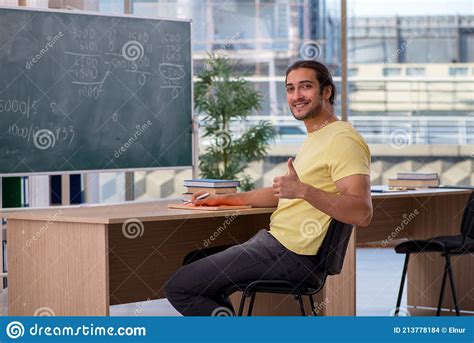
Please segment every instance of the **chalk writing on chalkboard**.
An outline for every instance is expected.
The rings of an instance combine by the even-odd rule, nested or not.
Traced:
[[[0,8],[0,75],[0,175],[6,175],[45,172],[54,173],[60,172],[131,168],[137,169],[191,166],[192,162],[191,36],[190,21],[108,16],[61,11]]]

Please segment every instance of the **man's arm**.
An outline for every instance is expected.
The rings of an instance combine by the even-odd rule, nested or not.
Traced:
[[[340,194],[328,193],[308,185],[303,186],[302,198],[321,211],[342,222],[364,227],[369,225],[372,218],[373,213],[370,189],[370,176],[361,174],[348,176],[336,182],[336,186]]]
[[[275,195],[280,198],[286,198],[290,199],[299,198],[304,199],[317,209],[342,222],[359,226],[368,226],[371,220],[373,213],[370,186],[370,176],[360,174],[348,176],[336,181],[336,187],[340,194],[335,194],[326,192],[301,182],[296,172],[291,159],[287,162],[289,170],[288,175],[275,178],[273,188]]]
[[[198,205],[212,206],[221,205],[250,205],[253,207],[276,207],[278,203],[278,199],[275,195],[271,187],[267,187],[251,191],[219,195],[213,194],[209,195],[207,198],[200,200],[194,200],[198,196],[205,193],[204,191],[200,191],[193,194],[192,200],[193,204]]]

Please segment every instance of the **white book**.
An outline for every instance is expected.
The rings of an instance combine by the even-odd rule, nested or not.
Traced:
[[[420,180],[429,180],[438,179],[438,174],[434,172],[430,172],[426,173],[422,172],[398,172],[397,175],[397,179],[401,179]]]
[[[206,179],[193,179],[191,180],[184,180],[184,186],[189,187],[225,187],[225,188],[230,187],[236,187],[240,186],[240,181],[230,180]]]

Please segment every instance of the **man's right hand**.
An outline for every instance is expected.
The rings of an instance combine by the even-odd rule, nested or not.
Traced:
[[[276,207],[279,199],[274,196],[272,187],[263,188],[246,192],[241,192],[217,195],[218,194],[211,194],[207,197],[201,200],[196,200],[197,197],[207,192],[204,191],[199,191],[194,193],[191,200],[192,204],[196,205],[209,206],[230,205],[228,206],[249,205],[253,207]]]
[[[194,193],[193,193],[191,202],[195,205],[200,206],[214,206],[223,205],[222,200],[219,195],[215,194],[209,194],[206,198],[198,200],[195,199],[201,195],[206,193],[206,191],[199,191]]]

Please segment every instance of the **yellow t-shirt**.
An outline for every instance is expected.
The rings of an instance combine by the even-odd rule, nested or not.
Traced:
[[[370,152],[367,145],[351,124],[343,121],[336,121],[317,131],[309,133],[299,150],[293,163],[301,182],[308,184],[323,191],[331,193],[338,193],[335,182],[347,176],[358,174],[370,175]],[[271,217],[270,232],[276,239],[288,249],[298,254],[307,255],[315,255],[320,247],[329,226],[330,216],[317,209],[303,199],[280,199],[276,210]]]

